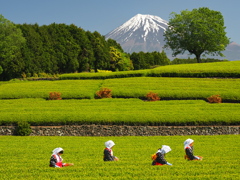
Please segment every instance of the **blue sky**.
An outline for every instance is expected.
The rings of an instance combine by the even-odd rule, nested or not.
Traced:
[[[103,35],[104,35],[116,28],[137,14],[147,14],[159,16],[163,19],[168,21],[171,12],[181,13],[179,12],[186,9],[190,10],[201,7],[207,7],[212,10],[220,11],[224,17],[227,35],[231,40],[240,44],[240,0],[123,0],[119,1],[109,0],[0,0],[0,13],[7,19],[15,23],[24,24],[22,23],[32,24],[37,23],[40,25],[47,25],[53,23],[58,23],[73,24],[86,30],[92,31],[97,31]]]

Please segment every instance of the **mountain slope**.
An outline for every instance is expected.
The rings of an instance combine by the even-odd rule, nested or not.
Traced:
[[[165,44],[164,39],[164,35],[163,37],[164,32],[168,26],[168,21],[164,20],[157,16],[137,14],[137,15],[133,17],[129,20],[106,35],[105,36],[106,40],[110,38],[116,40],[122,47],[125,52],[130,53],[143,51],[144,52],[162,51],[162,48]],[[227,59],[230,60],[240,60],[240,45],[233,42],[228,45],[223,53],[227,57],[213,56],[206,56],[205,58]],[[189,58],[187,57],[193,58],[196,56],[192,55],[188,55],[188,51],[182,55],[176,56],[179,58]],[[174,59],[176,57],[172,57],[172,50],[164,50],[170,60]]]
[[[105,36],[107,40],[108,39],[110,38],[116,40],[122,47],[125,51],[130,53],[135,52],[143,51],[146,52],[157,51],[161,51],[164,44],[164,39],[163,34],[167,27],[167,21],[164,20],[157,16],[147,15],[138,14],[132,18],[125,23],[109,33]]]

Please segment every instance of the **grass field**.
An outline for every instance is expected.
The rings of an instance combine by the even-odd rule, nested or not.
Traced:
[[[45,179],[43,180],[52,179],[67,179],[71,180],[78,179],[94,179],[98,180],[113,179],[139,179],[144,180],[167,179],[212,179],[229,179],[234,180],[239,178],[240,171],[239,166],[240,157],[238,156],[240,147],[240,135],[220,135],[218,136],[164,136],[136,137],[132,136],[128,137],[39,137],[28,137],[0,136],[0,159],[1,163],[0,170],[0,179],[6,180],[19,179]],[[62,156],[65,162],[72,162],[75,166],[58,169],[48,167],[51,151],[57,147],[62,147],[65,151]],[[166,155],[166,160],[174,165],[172,166],[152,166],[150,157],[163,144],[168,145],[173,149]],[[191,138],[195,140],[194,151],[194,155],[200,155],[204,157],[202,161],[187,161],[183,159],[184,154],[183,143],[187,138]],[[103,156],[104,142],[110,139],[116,143],[114,150],[114,154],[121,160],[117,162],[103,162],[102,158]]]

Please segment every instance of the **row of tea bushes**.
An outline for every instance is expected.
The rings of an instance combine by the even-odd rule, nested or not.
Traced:
[[[180,179],[198,180],[207,179],[237,179],[240,173],[239,164],[239,159],[240,135],[221,135],[219,136],[148,136],[147,137],[141,136],[136,137],[132,136],[124,137],[57,137],[50,136],[46,137],[27,137],[5,136],[1,137],[1,157],[0,176],[1,179],[21,180],[32,179],[36,180],[51,179],[65,180],[68,179],[74,180],[81,179],[88,180],[97,179],[101,180],[118,179],[124,180],[135,179],[153,180],[158,179],[167,179],[165,180]],[[57,147],[61,147],[65,150],[63,156],[64,162],[74,163],[74,166],[62,168],[49,168],[49,162],[51,151]],[[151,155],[156,152],[162,145],[169,145],[172,149],[165,158],[169,162],[174,166],[152,166]],[[192,138],[195,141],[194,146],[194,154],[203,156],[203,161],[185,161],[184,156],[183,142],[188,138]],[[118,162],[103,162],[103,156],[104,142],[112,138],[116,145],[113,150],[115,155],[120,159]]]
[[[240,79],[221,79],[199,78],[173,78],[151,77],[134,77],[132,78],[124,78],[100,80],[73,80],[51,81],[30,81],[14,82],[2,83],[0,86],[0,99],[9,99],[32,98],[41,98],[48,99],[50,92],[57,92],[61,93],[61,99],[94,99],[97,91],[99,91],[102,87],[110,89],[113,97],[116,98],[135,98],[146,99],[146,95],[150,92],[157,93],[161,100],[188,99],[204,99],[204,100],[213,95],[220,95],[224,102],[240,102]]]
[[[173,65],[161,66],[154,69],[141,70],[131,71],[116,72],[94,73],[79,73],[63,74],[59,76],[59,79],[63,80],[70,79],[111,79],[115,78],[138,77],[146,76],[153,77],[182,77],[213,78],[217,77],[220,78],[240,78],[240,61],[232,61],[228,62],[223,62],[205,63],[187,64]]]
[[[25,121],[33,125],[67,125],[98,124],[102,125],[106,124],[111,125],[163,125],[161,126],[170,125],[239,125],[240,121],[240,104],[236,103],[232,103],[210,104],[201,100],[183,100],[161,101],[148,102],[137,99],[114,99],[82,100],[67,100],[49,101],[42,99],[32,99],[0,100],[0,107],[1,111],[0,116],[0,125],[8,125],[15,124],[19,121]]]

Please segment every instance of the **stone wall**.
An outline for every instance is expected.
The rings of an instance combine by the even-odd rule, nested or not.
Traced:
[[[32,132],[30,136],[163,136],[186,135],[217,135],[236,134],[236,135],[240,134],[240,126],[123,126],[111,125],[113,126],[107,125],[80,125],[78,126],[31,126]],[[14,135],[15,127],[13,126],[0,126],[0,135]]]

